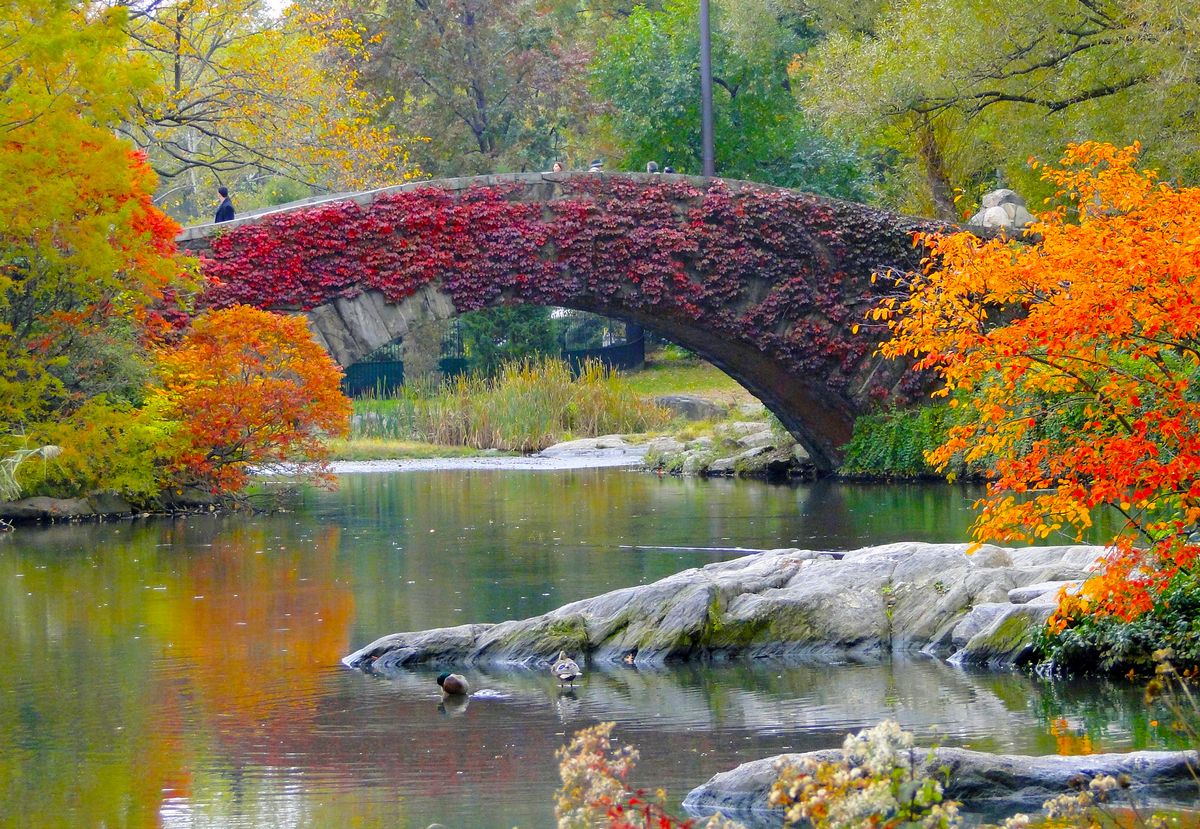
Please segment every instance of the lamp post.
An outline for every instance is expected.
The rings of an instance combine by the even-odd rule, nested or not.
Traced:
[[[715,175],[714,139],[713,134],[713,107],[710,16],[709,0],[700,0],[699,11],[700,37],[700,56],[702,151],[703,175],[710,178]]]

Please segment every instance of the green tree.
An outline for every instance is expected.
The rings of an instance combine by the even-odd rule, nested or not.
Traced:
[[[1029,156],[1052,157],[1063,144],[1085,138],[1125,145],[1140,139],[1147,159],[1170,175],[1193,181],[1200,172],[1195,111],[1200,99],[1194,66],[1200,44],[1200,8],[1194,4],[1100,0],[1017,0],[1000,10],[980,0],[887,0],[867,6],[875,15],[816,14],[817,24],[828,27],[828,36],[793,72],[803,86],[802,101],[832,132],[853,137],[865,148],[893,153],[891,201],[898,206],[955,219],[954,190],[963,189],[971,196],[1002,183],[1026,191],[1026,196],[1049,195],[1024,163]]]
[[[789,62],[812,43],[813,33],[801,16],[785,12],[767,0],[742,4],[713,4],[713,53],[716,168],[719,174],[853,198],[865,197],[866,188],[857,157],[811,129],[790,90]],[[591,66],[594,90],[607,106],[598,129],[618,154],[617,167],[640,170],[650,160],[695,174],[701,170],[698,9],[697,0],[668,0],[659,11],[640,5],[614,26],[601,43]]]
[[[474,369],[489,376],[494,375],[505,362],[543,356],[557,356],[560,352],[559,328],[547,307],[522,305],[483,310],[463,315],[461,321],[465,351]]]

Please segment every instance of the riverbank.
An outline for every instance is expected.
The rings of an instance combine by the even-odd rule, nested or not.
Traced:
[[[598,438],[584,439],[557,444],[541,452],[530,455],[517,455],[486,450],[455,457],[407,458],[354,461],[340,460],[330,463],[333,474],[379,473],[408,471],[484,469],[526,471],[543,471],[619,467],[641,467],[650,445],[630,443],[622,436],[614,435]]]
[[[448,448],[462,450],[445,455],[433,454],[425,456],[427,445],[417,444],[417,451],[405,457],[332,460],[329,466],[333,475],[415,471],[460,470],[558,471],[562,470],[644,466],[647,453],[655,446],[654,441],[634,443],[619,435],[562,442],[533,455],[519,455],[492,450],[473,450],[460,447]],[[241,501],[215,496],[196,490],[164,494],[164,504],[153,510],[142,509],[115,493],[104,493],[78,498],[31,497],[11,502],[0,502],[0,521],[11,525],[48,522],[114,520],[139,516],[218,511],[241,505]],[[270,480],[280,481],[279,475],[271,474]]]
[[[719,477],[812,480],[818,473],[807,452],[747,391],[713,365],[697,360],[657,360],[632,373],[610,373],[593,366],[576,379],[557,361],[511,365],[494,380],[459,381],[458,385],[428,387],[419,383],[388,397],[355,399],[349,439],[329,443],[334,460],[379,461],[475,456],[518,449],[527,455],[549,454],[563,441],[613,438],[604,431],[622,431],[626,444],[651,444],[645,454],[647,466],[660,473]],[[498,408],[505,412],[503,429],[496,417]]]

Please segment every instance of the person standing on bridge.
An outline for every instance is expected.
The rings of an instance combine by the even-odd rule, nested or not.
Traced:
[[[215,214],[214,223],[219,223],[233,220],[235,216],[235,211],[228,193],[228,188],[222,185],[218,188],[218,192],[222,200]]]

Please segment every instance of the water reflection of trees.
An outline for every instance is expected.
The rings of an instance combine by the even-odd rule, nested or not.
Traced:
[[[837,550],[862,546],[874,537],[901,539],[914,522],[923,526],[918,535],[938,540],[964,540],[969,522],[969,499],[959,491],[936,486],[916,511],[912,495],[889,499],[886,489],[843,485],[785,487],[724,480],[665,479],[638,473],[592,470],[516,475],[490,471],[348,476],[336,496],[348,515],[347,540],[374,553],[352,556],[359,584],[398,584],[400,589],[388,594],[359,595],[356,641],[365,642],[391,631],[528,616],[614,588],[652,581],[689,566],[702,565],[722,556],[655,549],[651,546],[823,547]],[[638,551],[621,550],[622,545],[643,545]]]
[[[275,764],[284,731],[303,733],[336,660],[348,644],[353,601],[349,588],[337,578],[337,529],[324,529],[308,538],[269,534],[261,527],[207,518],[144,525],[118,524],[102,534],[89,527],[58,527],[25,536],[0,561],[4,613],[0,615],[0,656],[6,673],[22,676],[0,700],[0,820],[20,826],[92,825],[158,826],[162,804],[187,802],[198,785],[232,790],[234,781],[197,773],[217,754],[241,755],[238,763]]]

